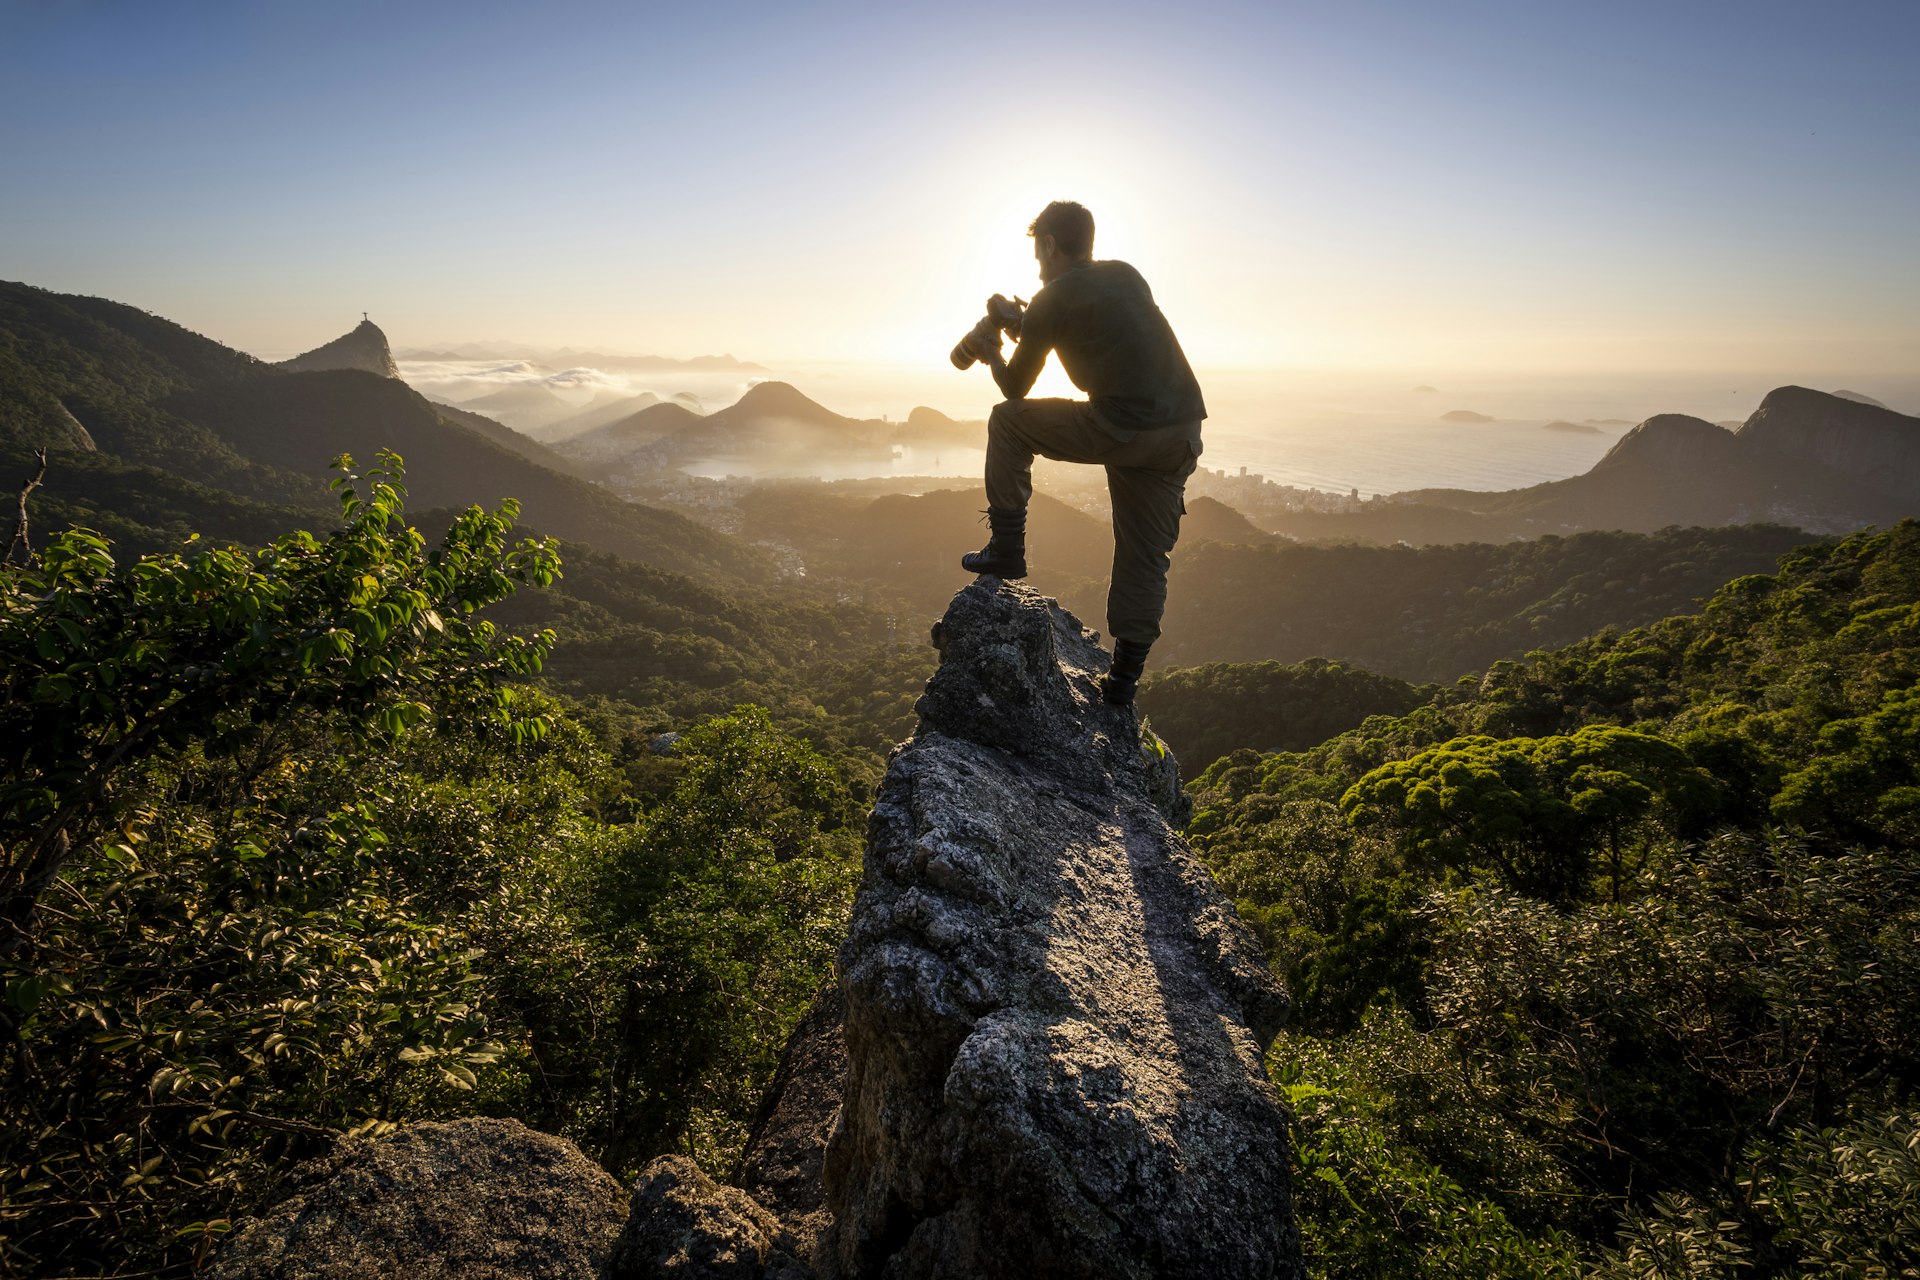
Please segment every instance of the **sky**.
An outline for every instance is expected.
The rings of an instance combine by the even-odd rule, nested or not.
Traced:
[[[1140,267],[1198,367],[1447,370],[1913,370],[1920,362],[1920,3],[1673,0],[1238,4],[585,4],[0,0],[0,278],[125,301],[262,356],[291,355],[343,332],[367,310],[399,347],[496,340],[678,356],[725,352],[754,360],[939,364],[990,294],[1037,288],[1025,225],[1048,199],[1081,199],[1097,216],[1099,253]]]

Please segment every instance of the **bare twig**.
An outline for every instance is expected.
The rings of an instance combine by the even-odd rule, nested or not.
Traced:
[[[335,1140],[343,1139],[344,1133],[340,1130],[317,1124],[274,1116],[243,1109],[223,1107],[218,1104],[189,1103],[156,1103],[147,1109],[154,1112],[187,1110],[201,1112],[210,1116],[219,1111],[218,1119],[233,1119],[267,1129]]]
[[[32,557],[29,529],[28,497],[44,480],[47,468],[47,449],[43,447],[35,452],[40,467],[33,477],[22,482],[18,497],[18,513],[13,535],[3,562],[11,562],[17,547],[22,551],[22,563],[30,562]]]

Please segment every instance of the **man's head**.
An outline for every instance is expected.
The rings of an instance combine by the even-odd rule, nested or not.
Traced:
[[[1094,222],[1090,211],[1077,202],[1055,201],[1046,206],[1030,225],[1029,234],[1035,241],[1034,253],[1042,283],[1049,282],[1069,268],[1091,259],[1094,234]]]

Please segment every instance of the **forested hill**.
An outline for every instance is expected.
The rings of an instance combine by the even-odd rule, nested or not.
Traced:
[[[1302,1164],[1331,1176],[1304,1179],[1301,1218],[1318,1275],[1414,1278],[1432,1258],[1472,1258],[1474,1275],[1630,1278],[1730,1273],[1713,1260],[1750,1259],[1756,1276],[1895,1274],[1920,1265],[1920,1056],[1910,1030],[1920,1018],[1920,531],[1912,521],[1794,552],[1776,574],[1742,577],[1716,592],[1703,610],[1501,663],[1407,715],[1378,717],[1309,751],[1232,754],[1200,777],[1193,839],[1285,974],[1296,999],[1293,1033],[1275,1049],[1299,1115]]]
[[[1752,525],[1717,528],[1671,528],[1648,534],[1596,531],[1515,543],[1409,547],[1202,544],[1177,550],[1158,657],[1165,664],[1330,658],[1413,681],[1446,681],[1537,648],[1566,644],[1608,626],[1633,626],[1686,610],[1732,578],[1772,569],[1781,555],[1809,540],[1804,532],[1779,526]]]
[[[1682,612],[1735,576],[1772,570],[1780,556],[1809,539],[1802,531],[1779,526],[1667,529],[1648,534],[1594,532],[1528,541],[1421,547],[1305,546],[1272,540],[1219,503],[1197,499],[1171,567],[1163,638],[1155,648],[1154,670],[1216,662],[1336,660],[1409,681],[1446,681],[1531,650],[1570,642],[1606,626],[1633,626]],[[794,546],[814,577],[904,602],[922,614],[935,615],[965,579],[954,566],[956,548],[977,546],[983,535],[978,492],[958,489],[870,498],[840,496],[827,484],[765,487],[742,500],[744,534]],[[1090,625],[1103,628],[1113,534],[1107,522],[1039,493],[1029,513],[1030,583],[1065,603]]]
[[[624,501],[586,480],[551,469],[449,417],[399,381],[361,370],[282,371],[138,309],[100,299],[55,294],[22,284],[0,282],[0,459],[23,464],[33,447],[48,447],[70,458],[55,465],[53,490],[89,502],[92,470],[69,455],[94,451],[246,498],[325,511],[325,465],[340,452],[368,462],[383,447],[405,455],[416,507],[456,507],[516,498],[528,525],[662,568],[755,582],[770,577],[770,566],[757,552],[682,516]]]

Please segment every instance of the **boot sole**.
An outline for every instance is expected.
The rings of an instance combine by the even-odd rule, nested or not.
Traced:
[[[962,557],[961,567],[967,572],[982,576],[994,576],[1010,580],[1022,579],[1029,575],[1024,562],[1018,563],[975,561],[973,555]]]

